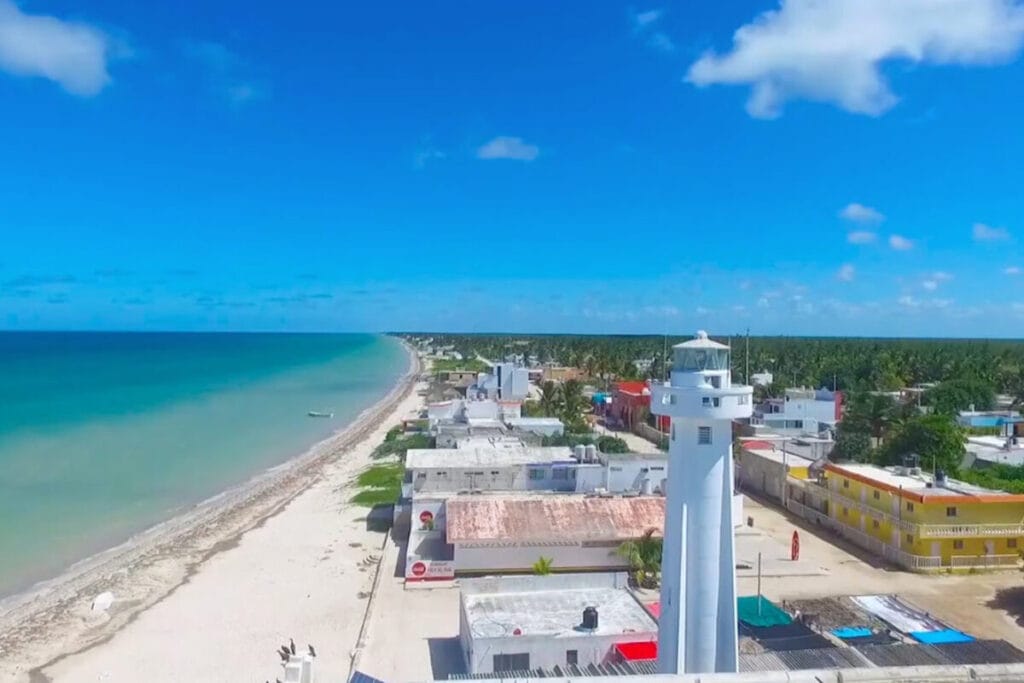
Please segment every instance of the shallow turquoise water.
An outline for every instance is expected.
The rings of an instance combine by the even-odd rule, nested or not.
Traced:
[[[347,423],[389,391],[408,364],[397,340],[371,335],[19,333],[0,333],[0,596],[28,587],[34,581],[53,576],[75,561],[111,545],[265,469],[298,454]],[[333,420],[308,418],[307,410],[333,410]]]

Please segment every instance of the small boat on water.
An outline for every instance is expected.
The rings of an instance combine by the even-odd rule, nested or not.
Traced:
[[[334,414],[333,412],[311,411],[307,413],[309,417],[318,418],[333,418]]]

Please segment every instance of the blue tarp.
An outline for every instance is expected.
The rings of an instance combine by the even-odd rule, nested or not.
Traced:
[[[792,617],[763,596],[746,596],[737,598],[738,616],[740,621],[750,626],[759,627],[764,627],[780,625],[787,625],[792,623]]]
[[[909,633],[910,636],[921,643],[930,644],[936,644],[959,643],[973,642],[975,638],[956,630],[950,629],[945,630],[913,632]]]
[[[873,634],[872,630],[870,628],[862,627],[845,627],[832,630],[832,634],[842,639],[851,639],[869,637]]]

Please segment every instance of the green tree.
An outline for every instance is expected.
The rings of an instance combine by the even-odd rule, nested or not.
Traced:
[[[635,582],[638,586],[652,588],[659,586],[662,560],[663,542],[661,538],[655,536],[656,529],[648,529],[639,539],[627,541],[621,544],[617,550],[617,554],[628,561]]]
[[[972,406],[977,410],[991,410],[995,403],[995,391],[992,385],[982,380],[972,379],[952,379],[941,382],[935,387],[925,393],[924,400],[933,408],[934,412],[950,415],[954,415],[962,410],[968,410]]]
[[[898,431],[894,432],[884,446],[876,451],[876,460],[883,465],[902,464],[904,457],[913,454],[919,456],[919,464],[925,470],[933,468],[955,475],[958,471],[966,451],[963,431],[949,415],[932,414],[917,417],[907,421]]]
[[[860,462],[870,462],[872,455],[871,437],[868,431],[861,431],[852,428],[841,422],[837,428],[836,443],[832,455],[832,459]]]
[[[583,385],[580,381],[572,379],[567,381],[562,385],[561,396],[561,407],[562,413],[561,418],[569,431],[584,431],[585,427],[582,415],[586,402],[583,392]]]
[[[544,416],[553,417],[560,412],[561,406],[561,393],[558,385],[554,382],[550,380],[545,380],[540,387],[540,397],[539,401]]]
[[[850,432],[865,432],[875,439],[875,443],[879,443],[885,439],[886,434],[893,422],[896,414],[896,402],[887,394],[872,392],[863,392],[850,395],[842,422]]]
[[[541,556],[532,566],[533,573],[540,576],[545,576],[551,574],[553,570],[553,558]]]

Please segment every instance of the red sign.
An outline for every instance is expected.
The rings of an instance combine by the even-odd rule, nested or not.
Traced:
[[[433,521],[434,517],[433,513],[428,510],[423,510],[419,516],[419,520],[424,524],[427,524]]]
[[[416,561],[411,567],[411,571],[412,575],[416,577],[420,577],[424,575],[427,570],[427,566],[422,562]]]
[[[799,560],[800,550],[800,545],[799,534],[795,529],[792,536],[791,547],[791,560],[795,561]]]

